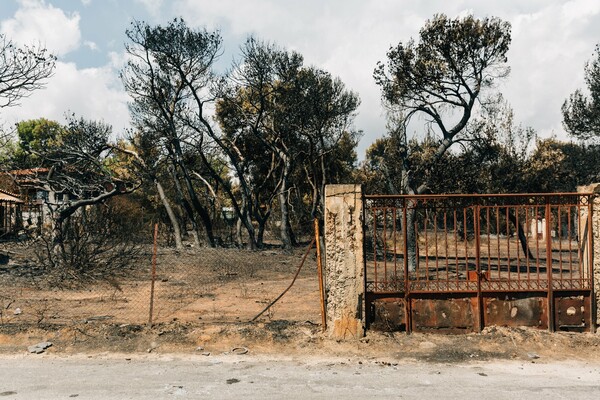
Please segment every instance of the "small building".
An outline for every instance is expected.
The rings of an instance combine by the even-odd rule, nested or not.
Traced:
[[[19,230],[21,230],[23,226],[22,211],[23,201],[18,198],[16,194],[0,189],[0,240],[6,239],[18,234]]]
[[[0,189],[5,189],[17,194],[20,199],[26,204],[37,204],[41,205],[44,201],[49,199],[50,194],[48,190],[43,189],[40,184],[40,177],[48,174],[49,170],[46,168],[31,168],[27,169],[13,170],[3,173],[0,179]]]
[[[44,223],[44,204],[50,197],[55,198],[55,194],[43,189],[39,183],[39,176],[48,173],[48,168],[34,168],[30,169],[14,170],[6,172],[0,174],[0,194],[0,238],[12,238],[19,235],[23,232],[39,231]]]

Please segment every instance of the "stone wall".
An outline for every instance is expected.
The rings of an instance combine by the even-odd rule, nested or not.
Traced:
[[[364,337],[364,277],[362,240],[363,236],[362,213],[362,193],[360,185],[351,185],[327,185],[325,191],[325,258],[326,262],[324,275],[325,279],[327,322],[329,335],[339,340]]]

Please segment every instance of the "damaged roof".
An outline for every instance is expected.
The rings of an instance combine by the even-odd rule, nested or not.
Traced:
[[[23,203],[23,201],[17,197],[17,195],[7,191],[0,189],[0,203],[2,202],[19,203]]]

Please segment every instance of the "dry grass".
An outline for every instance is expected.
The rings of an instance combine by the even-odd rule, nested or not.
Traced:
[[[161,248],[157,257],[157,278],[155,284],[153,322],[181,321],[198,323],[247,321],[259,312],[288,285],[300,263],[305,248],[299,248],[288,254],[277,249],[261,251],[249,251],[233,249],[187,249],[183,251]],[[140,262],[131,269],[117,278],[81,285],[75,289],[57,289],[46,284],[43,273],[36,273],[35,266],[22,257],[13,257],[9,265],[0,266],[0,324],[27,324],[31,325],[50,324],[65,325],[89,321],[107,321],[113,323],[141,324],[149,321],[151,277],[151,253],[146,251]],[[265,319],[285,319],[301,321],[320,321],[318,286],[315,257],[311,256],[307,261],[295,285],[265,317]]]

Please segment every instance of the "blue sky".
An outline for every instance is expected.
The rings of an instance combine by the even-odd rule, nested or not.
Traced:
[[[61,60],[67,62],[75,62],[81,68],[104,66],[109,60],[107,51],[121,51],[125,40],[124,31],[132,18],[145,20],[150,18],[146,8],[137,3],[130,1],[116,1],[108,0],[84,2],[77,0],[57,0],[42,2],[29,2],[31,5],[38,4],[43,7],[28,7],[28,2],[22,2],[13,0],[4,0],[0,10],[0,18],[4,21],[16,18],[15,14],[19,11],[25,15],[34,8],[38,8],[49,13],[51,8],[55,8],[64,14],[65,19],[79,18],[78,25],[83,41],[88,43],[87,47],[84,43],[76,48],[61,56]],[[98,48],[93,50],[88,46],[93,42]],[[39,37],[42,42],[45,38]]]
[[[20,106],[0,110],[0,120],[6,129],[19,120],[44,117],[62,121],[66,112],[73,112],[86,118],[101,119],[112,124],[116,133],[123,133],[128,126],[127,96],[117,75],[124,62],[125,31],[133,18],[157,25],[177,17],[183,17],[189,25],[221,30],[225,49],[218,68],[225,70],[236,55],[240,44],[250,33],[303,54],[307,63],[324,69],[341,78],[348,87],[360,95],[362,103],[354,125],[365,133],[359,147],[360,153],[385,132],[385,116],[379,100],[380,93],[371,76],[377,61],[383,60],[390,46],[417,36],[425,21],[436,13],[445,13],[452,17],[468,14],[478,17],[497,16],[512,23],[512,44],[509,53],[510,76],[498,87],[514,109],[517,122],[533,127],[543,137],[567,138],[561,125],[560,105],[575,89],[584,87],[583,72],[584,63],[592,57],[595,45],[600,42],[600,0],[490,0],[485,2],[474,0],[434,0],[423,2],[400,0],[238,0],[0,0],[0,32],[19,43],[41,42],[59,56],[56,71],[45,89],[22,101]]]

